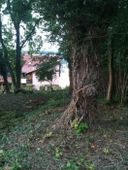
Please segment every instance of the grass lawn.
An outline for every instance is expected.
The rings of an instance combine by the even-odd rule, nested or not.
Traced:
[[[59,91],[43,93],[16,94],[1,95],[0,98],[0,170],[128,170],[128,108],[116,105],[112,106],[109,105],[99,104],[99,118],[96,125],[92,128],[88,128],[78,127],[77,129],[73,129],[65,131],[58,131],[53,133],[50,129],[50,126],[54,123],[56,119],[60,117],[62,113],[66,108],[70,101],[70,97],[66,90],[59,90]]]

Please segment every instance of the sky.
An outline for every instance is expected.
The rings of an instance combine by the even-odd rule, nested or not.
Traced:
[[[52,51],[57,52],[59,47],[57,44],[48,42],[47,39],[48,38],[44,35],[42,36],[43,38],[43,44],[41,50],[42,51]],[[23,49],[24,51],[28,51],[28,48],[29,50],[27,43],[26,45]]]
[[[60,47],[56,44],[58,43],[51,43],[49,42],[47,37],[48,33],[49,32],[43,32],[42,34],[42,31],[38,30],[38,35],[41,35],[43,41],[43,45],[42,46],[41,51],[53,51],[57,52],[59,48]],[[7,24],[9,20],[9,17],[8,16],[4,16],[3,21],[4,24]],[[23,51],[28,51],[29,48],[28,47],[27,42],[25,46],[23,49]],[[22,35],[22,31],[21,29],[21,33]]]

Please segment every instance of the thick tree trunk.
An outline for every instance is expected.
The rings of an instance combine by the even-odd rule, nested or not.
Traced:
[[[16,86],[16,81],[15,77],[14,72],[9,61],[8,53],[5,46],[3,44],[4,55],[3,53],[5,62],[6,67],[7,67],[12,79],[12,82],[15,89]]]
[[[73,90],[73,82],[72,69],[72,59],[70,59],[68,67],[69,67],[69,74],[70,84],[69,88],[69,92],[72,96]]]
[[[9,84],[7,78],[8,77],[4,75],[3,77],[4,79],[5,92],[8,93],[10,93]]]
[[[99,66],[97,54],[97,49],[99,49],[95,46],[97,45],[95,41],[91,39],[87,41],[80,46],[81,45],[76,45],[74,46],[72,60],[73,58],[72,68],[72,72],[73,80],[72,78],[73,84],[73,91],[72,100],[69,106],[62,116],[58,121],[58,123],[52,128],[57,128],[57,126],[67,128],[74,119],[79,123],[82,121],[88,122],[91,124],[96,121],[97,113],[97,102],[98,74],[98,70]]]
[[[15,89],[16,87],[16,81],[14,73],[10,63],[7,58],[6,66],[7,65],[9,72],[11,76],[12,82]]]
[[[2,59],[0,55],[0,60],[3,61],[1,65],[0,66],[0,72],[3,77],[4,81],[4,92],[9,93],[10,91],[8,82],[7,77],[7,70],[6,66],[4,62],[4,61],[3,57]]]

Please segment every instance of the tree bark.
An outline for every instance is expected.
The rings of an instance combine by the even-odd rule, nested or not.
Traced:
[[[98,49],[96,41],[92,39],[90,39],[80,45],[76,43],[73,47],[73,52],[72,61],[73,59],[72,68],[72,72],[73,80],[72,78],[73,83],[72,84],[73,89],[72,100],[69,106],[62,116],[58,121],[55,126],[52,127],[55,128],[55,129],[59,127],[66,128],[70,126],[72,121],[75,119],[79,123],[82,121],[87,122],[90,124],[94,123],[96,119],[97,115],[97,103],[98,77],[98,70],[99,66],[98,57]]]
[[[113,52],[112,43],[112,39],[111,41],[108,55],[108,74],[109,72],[108,86],[106,100],[110,102],[112,100],[113,94]]]
[[[21,86],[21,55],[20,40],[20,26],[19,22],[16,26],[15,24],[16,34],[16,91],[20,90]]]
[[[6,65],[2,56],[1,57],[2,53],[0,56],[1,63],[0,66],[0,73],[3,77],[4,81],[4,91],[7,93],[11,92],[10,91],[7,77],[7,70]]]
[[[10,93],[10,91],[9,84],[7,79],[7,75],[3,75],[4,82],[5,90],[6,93]]]
[[[69,92],[71,96],[73,92],[73,82],[72,69],[72,59],[70,57],[68,68],[69,66],[69,79],[70,81]]]
[[[0,18],[0,42],[3,49],[3,57],[5,62],[6,68],[7,70],[7,67],[11,75],[12,80],[14,87],[16,86],[16,82],[15,77],[13,70],[9,61],[8,52],[4,43],[2,33],[2,26],[1,15]]]

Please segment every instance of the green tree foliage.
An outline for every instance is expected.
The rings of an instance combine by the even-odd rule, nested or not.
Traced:
[[[127,61],[128,41],[128,17],[128,2],[120,0],[118,4],[118,11],[116,16],[112,18],[111,24],[109,26],[107,30],[107,34],[105,38],[105,42],[102,46],[103,50],[102,57],[103,55],[101,62],[102,60],[102,69],[103,67],[105,78],[107,74],[108,76],[108,65],[110,65],[110,60],[108,63],[108,58],[110,50],[111,47],[111,52],[113,56],[111,60],[112,64],[113,73],[112,78],[113,79],[111,95],[111,100],[115,99],[122,103],[126,102],[127,98],[128,90],[128,72]]]
[[[107,35],[107,31],[111,24],[113,18],[117,16],[119,1],[115,0],[111,1],[111,0],[104,1],[104,0],[47,0],[40,0],[40,12],[43,16],[44,20],[46,20],[46,29],[51,31],[51,39],[59,41],[62,45],[61,47],[65,50],[65,52],[70,54],[71,56],[70,58],[72,70],[72,74],[73,80],[72,78],[73,92],[73,99],[69,108],[61,120],[61,124],[62,122],[68,124],[72,118],[76,117],[78,120],[78,122],[82,120],[89,120],[90,123],[95,119],[96,113],[96,102],[98,79],[98,74],[101,45],[105,40],[105,36]]]
[[[126,102],[128,93],[128,66],[127,68],[128,58],[127,54],[128,50],[128,2],[126,1],[120,1],[119,11],[118,16],[113,23],[113,29],[115,33],[114,37],[115,41],[114,47],[115,52],[114,61],[115,77],[118,77],[116,78],[115,79],[115,95],[120,101],[122,103]]]
[[[40,80],[47,80],[52,81],[54,74],[55,76],[56,71],[56,67],[57,63],[58,63],[56,58],[50,58],[48,59],[43,61],[43,63],[39,65],[39,70],[38,68],[37,74]]]
[[[7,7],[6,9],[10,16],[15,29],[16,37],[16,44],[15,48],[16,58],[16,88],[19,89],[20,89],[21,75],[21,50],[24,45],[29,39],[35,32],[35,26],[38,24],[39,20],[40,19],[36,20],[38,19],[32,17],[32,2],[34,1],[27,1],[15,0],[17,1],[11,0],[13,1],[9,0],[7,2]],[[25,32],[25,39],[21,37],[21,26],[22,26]],[[25,27],[24,29],[24,25],[25,23]]]
[[[31,40],[32,34],[33,36],[36,32],[36,28],[39,24],[41,20],[42,19],[38,16],[40,15],[33,15],[34,1],[32,0],[26,1],[28,0],[5,0],[1,2],[1,14],[2,18],[1,23],[1,34],[2,46],[4,50],[4,53],[6,53],[6,62],[8,66],[9,68],[10,66],[9,72],[10,70],[12,78],[14,81],[12,82],[15,82],[14,85],[16,89],[20,89],[21,73],[21,51],[25,44]],[[7,15],[9,20],[8,23],[4,23],[3,25],[3,20],[5,15]],[[14,57],[12,60],[12,56],[10,59],[10,55],[12,54],[13,51],[13,55]],[[14,61],[13,64],[13,66],[11,65],[12,61]],[[15,68],[15,72],[14,70]]]
[[[39,54],[37,53],[39,53],[41,48],[42,48],[43,41],[41,35],[34,35],[36,36],[32,36],[29,41],[28,43],[29,45],[29,54],[31,55],[35,53]]]

